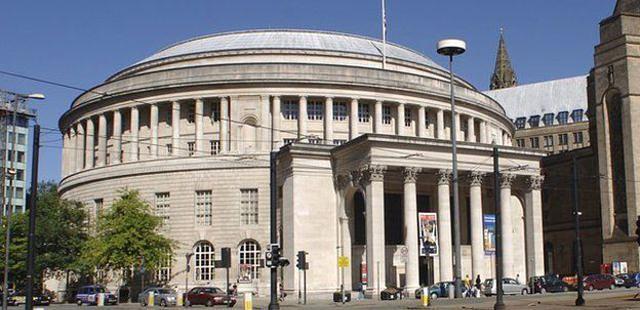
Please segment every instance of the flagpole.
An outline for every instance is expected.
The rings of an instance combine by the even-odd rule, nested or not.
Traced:
[[[383,50],[382,55],[383,53],[383,59],[382,68],[385,69],[386,65],[386,17],[385,4],[385,0],[381,0],[382,8],[382,32]]]

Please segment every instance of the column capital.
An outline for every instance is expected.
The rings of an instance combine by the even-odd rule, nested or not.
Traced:
[[[510,188],[514,179],[515,179],[515,174],[511,173],[503,173],[502,175],[501,173],[500,187],[503,188]]]
[[[367,184],[374,181],[383,181],[384,177],[384,174],[386,170],[386,166],[380,165],[376,165],[369,164],[362,166],[360,169],[362,176],[362,182],[367,183]]]
[[[347,188],[351,183],[352,185],[352,177],[351,173],[340,173],[342,174],[338,174],[335,178],[335,182],[339,190],[343,190]]]
[[[482,182],[482,180],[485,174],[484,172],[476,171],[472,171],[470,174],[470,185],[473,186],[481,186]]]
[[[273,95],[271,96],[273,100],[280,100],[281,96],[279,95]],[[223,98],[227,98],[225,97],[220,97]]]
[[[416,183],[418,174],[421,170],[421,168],[413,167],[405,167],[402,171],[402,172],[404,179],[404,183]]]
[[[452,175],[452,173],[450,170],[446,169],[440,169],[436,174],[436,175],[438,179],[438,185],[447,185],[450,183]]]
[[[529,190],[541,190],[542,186],[543,181],[544,183],[545,176],[543,175],[533,175],[529,177],[528,182],[529,186]]]

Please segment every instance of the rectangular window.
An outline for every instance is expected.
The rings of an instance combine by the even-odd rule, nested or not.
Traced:
[[[534,128],[539,127],[540,116],[538,115],[534,115],[529,118],[529,123],[530,127]]]
[[[22,133],[18,133],[18,139],[17,144],[24,145],[26,144],[26,135]]]
[[[345,141],[347,140],[341,139],[334,139],[333,142],[334,145],[341,145],[347,142]]]
[[[155,215],[161,219],[161,227],[168,228],[170,221],[170,192],[162,192],[160,193],[155,193]]]
[[[193,156],[195,153],[195,142],[189,142],[187,143],[188,149],[188,156]]]
[[[545,115],[544,113],[543,120],[544,126],[552,126],[554,122],[554,114],[552,113],[546,113]]]
[[[532,148],[540,148],[539,137],[534,137],[530,138],[531,149]]]
[[[322,144],[322,139],[318,138],[309,138],[308,141],[311,144]]]
[[[160,265],[157,270],[156,279],[159,282],[166,283],[170,281],[171,280],[172,266],[172,258],[173,257],[169,256],[164,259],[163,259],[161,264]]]
[[[20,181],[24,181],[24,170],[20,169],[17,169],[16,172],[16,180]]]
[[[359,122],[364,123],[369,123],[370,121],[370,113],[369,104],[365,103],[358,103],[358,114]]]
[[[218,102],[216,102],[212,104],[211,117],[212,122],[219,122],[220,120],[220,103]]]
[[[212,225],[212,191],[208,190],[202,191],[195,191],[195,208],[196,226],[208,226]]]
[[[412,110],[410,109],[405,109],[404,122],[404,123],[406,127],[410,127],[411,126],[412,118]]]
[[[25,161],[25,153],[22,151],[18,151],[17,154],[17,162],[22,163],[26,162]]]
[[[583,139],[583,132],[577,132],[573,133],[574,140],[574,144],[582,144],[584,140]]]
[[[283,139],[284,146],[285,145],[291,144],[295,142],[296,142],[297,139],[290,139],[287,138]]]
[[[104,204],[104,200],[101,198],[97,199],[94,199],[94,211],[93,209],[95,219],[99,218],[102,214]]]
[[[568,134],[564,133],[565,134],[560,134],[558,135],[559,143],[557,144],[562,145],[567,145],[568,143]]]
[[[210,140],[210,155],[215,155],[219,154],[220,150],[220,141],[218,140]]]
[[[323,118],[323,104],[321,101],[315,100],[309,100],[307,104],[307,114],[308,114],[307,118],[310,120],[322,120]]]
[[[282,101],[283,114],[285,119],[290,120],[297,120],[298,116],[298,103],[296,100],[290,99],[286,99]]]
[[[571,119],[572,117],[573,122],[581,122],[583,121],[584,111],[583,109],[575,109],[577,110],[573,110],[571,114]]]
[[[562,125],[566,125],[568,122],[568,116],[569,116],[567,111],[562,111],[557,114],[556,118],[558,122],[558,124]]]
[[[519,147],[524,148],[525,146],[525,140],[523,139],[516,139],[516,143],[517,147]]]
[[[391,124],[392,118],[391,111],[391,107],[387,105],[384,105],[382,108],[382,123],[385,124]]]
[[[553,140],[553,136],[551,135],[547,135],[549,136],[544,136],[544,144],[545,148],[553,147],[554,142]]]
[[[427,129],[430,125],[429,118],[429,114],[425,109],[425,124],[424,124]]]
[[[24,189],[21,187],[16,187],[15,198],[21,199],[23,197],[24,193]]]
[[[173,148],[172,144],[166,144],[167,155],[168,154],[172,154],[173,152]]]
[[[347,106],[345,102],[337,102],[339,103],[334,103],[333,108],[333,119],[337,121],[342,121],[346,120],[347,114]]]
[[[187,122],[191,124],[195,122],[195,106],[194,104],[190,104],[188,107],[187,114]]]
[[[520,118],[516,118],[515,123],[516,128],[519,129],[524,129],[525,127],[526,122],[526,118],[524,117],[518,117]]]
[[[253,225],[258,224],[258,189],[241,189],[241,223],[245,225]]]

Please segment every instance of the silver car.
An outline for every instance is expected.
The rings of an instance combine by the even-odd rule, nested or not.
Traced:
[[[153,292],[154,304],[156,306],[166,307],[169,306],[175,306],[177,301],[177,294],[174,290],[165,288],[154,287],[150,287],[138,295],[139,300],[142,306],[147,306],[149,299],[149,295]]]
[[[504,294],[509,295],[519,295],[517,294],[525,295],[529,293],[529,288],[525,285],[520,283],[516,280],[512,278],[503,278],[503,290]],[[484,283],[484,291],[483,291],[486,296],[491,296],[497,294],[497,288],[493,279],[486,279]]]

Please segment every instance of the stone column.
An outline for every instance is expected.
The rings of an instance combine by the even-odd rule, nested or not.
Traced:
[[[365,184],[366,202],[366,248],[368,288],[373,294],[377,294],[386,288],[385,241],[384,210],[384,179],[383,174],[386,167],[370,165],[363,169],[363,180]]]
[[[69,158],[70,134],[70,130],[68,129],[63,131],[62,136],[62,154],[61,171],[61,175],[63,178],[68,174],[69,166]]]
[[[151,158],[157,158],[158,152],[158,105],[154,103],[150,105],[150,128],[151,132],[150,147],[151,154],[150,155]]]
[[[440,277],[440,281],[449,281],[453,280],[453,269],[452,246],[451,224],[450,195],[450,186],[451,172],[443,169],[437,173],[438,181],[438,226]]]
[[[270,95],[261,95],[261,99],[260,110],[261,114],[260,118],[260,127],[256,128],[260,133],[260,139],[263,140],[258,143],[260,146],[260,150],[266,152],[270,151],[271,147],[270,139],[271,137],[271,132],[268,127],[271,127],[270,110]]]
[[[171,151],[173,156],[180,156],[180,122],[181,106],[179,101],[172,101],[172,118],[171,122],[172,130],[172,149]]]
[[[76,148],[78,144],[77,142],[78,138],[77,133],[73,124],[69,128],[69,137],[70,137],[67,150],[67,158],[68,156],[67,163],[68,161],[67,170],[67,175],[74,173],[77,169],[77,163],[78,161],[76,157],[77,152]]]
[[[404,109],[404,103],[398,103],[397,108],[396,129],[396,135],[400,136],[404,134],[404,129],[405,125],[404,120],[405,116]]]
[[[106,165],[107,141],[107,122],[105,114],[100,114],[98,118],[98,147],[97,162],[97,166],[102,166]]]
[[[324,109],[324,139],[326,144],[333,144],[333,98],[328,96],[325,100]]]
[[[225,153],[229,151],[229,99],[226,97],[220,97],[220,126],[219,130],[220,144],[220,152]]]
[[[358,116],[358,99],[354,97],[351,101],[350,109],[349,124],[350,131],[349,132],[349,139],[355,139],[358,135],[358,121],[359,123]]]
[[[382,102],[380,101],[376,101],[374,107],[374,133],[381,133],[382,131]]]
[[[139,134],[138,136],[139,130],[139,109],[134,105],[131,109],[130,130],[130,140],[129,144],[131,145],[130,150],[130,161],[134,162],[138,160],[139,156],[139,147],[138,142]]]
[[[446,136],[444,128],[444,111],[441,109],[437,109],[436,118],[436,135],[437,139],[446,139]]]
[[[122,121],[121,114],[120,110],[117,109],[113,111],[113,132],[112,136],[113,144],[113,149],[111,157],[112,164],[120,164],[123,159],[121,158],[122,142]]]
[[[82,123],[81,121],[76,124],[77,128],[75,146],[76,154],[76,171],[81,171],[85,167],[84,163],[85,157],[85,146],[86,134]]]
[[[511,208],[511,185],[516,175],[509,173],[501,174],[501,184],[500,195],[501,203],[500,208],[502,243],[502,250],[503,276],[508,277],[515,278],[515,274],[513,272],[513,253],[514,249],[513,242],[513,234]]]
[[[456,125],[455,132],[457,140],[458,141],[464,141],[464,137],[465,139],[463,132],[461,135],[461,128],[460,113],[456,113],[455,115]]]
[[[271,148],[273,151],[278,150],[280,144],[280,135],[281,111],[281,101],[279,96],[273,96],[272,103],[272,123]]]
[[[529,178],[529,186],[528,190],[525,194],[525,227],[526,237],[527,277],[544,275],[544,256],[543,233],[543,223],[542,212],[541,191],[542,183],[544,180],[544,176],[538,175],[534,175]]]
[[[474,117],[470,116],[469,116],[467,120],[467,140],[465,141],[472,142],[476,142],[475,126],[475,122]]]
[[[480,121],[479,132],[480,130],[480,143],[489,143],[487,140],[487,129],[486,122],[484,121]]]
[[[85,169],[92,168],[94,167],[94,151],[95,153],[94,145],[94,138],[95,132],[93,120],[89,117],[86,121],[86,131],[85,138],[86,136],[85,149]]]
[[[421,170],[418,168],[408,167],[403,169],[404,183],[404,195],[403,193],[404,209],[405,237],[404,244],[407,249],[406,278],[406,283],[407,289],[411,292],[419,287],[419,254],[418,231],[417,206],[417,196],[416,187],[417,175]]]
[[[299,100],[298,119],[298,139],[302,139],[306,140],[306,137],[308,133],[307,128],[308,115],[307,112],[307,97],[305,96],[300,96]]]
[[[203,144],[203,127],[204,103],[202,98],[196,98],[195,101],[195,156],[200,156],[204,154]]]
[[[484,174],[477,171],[473,171],[470,176],[470,219],[472,266],[472,279],[475,279],[479,274],[482,280],[491,275],[491,273],[484,270],[484,255],[483,232],[482,192],[481,186],[482,180]]]
[[[426,137],[426,129],[427,131],[426,124],[426,120],[425,107],[423,106],[419,106],[418,110],[418,118],[417,131],[418,137]]]

